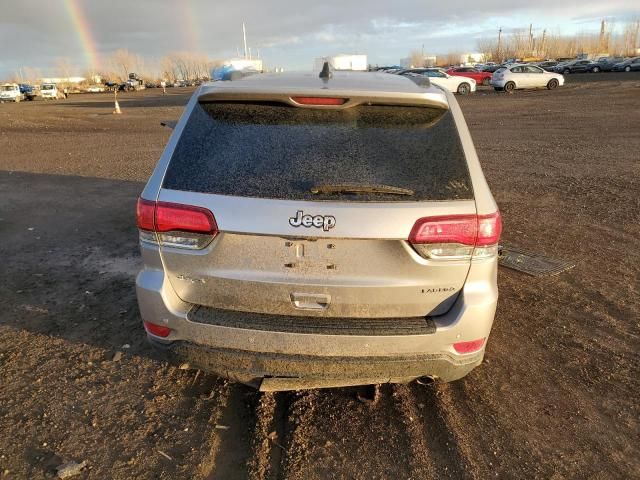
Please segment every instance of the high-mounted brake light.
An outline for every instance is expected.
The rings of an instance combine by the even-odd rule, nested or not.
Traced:
[[[413,227],[408,240],[420,254],[426,258],[459,259],[468,257],[472,255],[478,257],[487,257],[495,255],[502,228],[500,212],[487,215],[458,215],[427,217],[419,219]]]
[[[140,231],[140,237],[143,241],[153,243],[159,242],[164,245],[195,249],[203,248],[213,239],[218,232],[216,221],[211,211],[205,208],[201,207],[163,202],[154,202],[139,198],[137,206],[137,224]]]
[[[301,105],[316,105],[320,106],[327,105],[334,106],[339,105],[343,105],[348,100],[344,98],[324,97],[290,97],[294,102]]]

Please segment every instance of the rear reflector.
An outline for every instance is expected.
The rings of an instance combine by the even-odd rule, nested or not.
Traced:
[[[143,323],[145,328],[147,332],[159,337],[165,338],[170,334],[171,330],[169,327],[157,325],[149,322],[144,321]]]
[[[460,354],[465,354],[475,352],[479,350],[483,347],[485,342],[485,338],[475,340],[471,341],[459,342],[453,344],[453,347],[456,352]]]
[[[303,105],[342,105],[348,100],[344,98],[324,97],[291,97],[292,100],[297,103]]]

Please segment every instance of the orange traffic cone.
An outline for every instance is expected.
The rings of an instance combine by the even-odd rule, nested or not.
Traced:
[[[115,100],[115,108],[113,112],[113,114],[120,114],[122,113],[120,109],[119,104],[117,100]]]

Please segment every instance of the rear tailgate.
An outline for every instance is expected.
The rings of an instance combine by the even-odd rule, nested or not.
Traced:
[[[160,250],[171,284],[182,299],[190,303],[225,309],[287,315],[343,317],[411,317],[446,313],[464,283],[470,264],[470,258],[449,260],[424,258],[407,241],[417,219],[476,213],[466,161],[451,112],[442,108],[363,105],[337,110],[301,108],[280,103],[212,102],[196,104],[172,155],[158,201],[201,206],[213,212],[220,233],[203,250],[189,250],[163,245]],[[388,185],[412,191],[411,196],[382,193],[313,193],[318,185]]]

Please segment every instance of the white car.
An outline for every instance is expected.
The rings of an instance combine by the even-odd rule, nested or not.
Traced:
[[[56,100],[63,97],[62,93],[58,89],[56,84],[52,83],[45,83],[41,85],[40,90],[42,99],[52,99]]]
[[[452,76],[448,74],[443,70],[439,68],[422,68],[418,69],[413,69],[402,72],[402,75],[411,78],[427,77],[429,79],[430,83],[455,93],[463,95],[476,91],[476,81],[471,78],[459,76]]]
[[[104,86],[98,85],[92,85],[87,88],[86,91],[90,93],[100,93],[105,91],[105,90]]]
[[[19,102],[25,99],[24,94],[20,90],[19,85],[14,83],[8,83],[0,85],[0,101],[4,102],[5,101]]]
[[[494,72],[490,84],[497,90],[503,90],[507,92],[511,92],[515,89],[534,88],[541,88],[545,87],[551,90],[564,85],[564,77],[560,74],[546,71],[538,66],[523,64],[513,64],[499,69]]]

